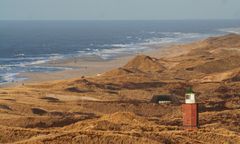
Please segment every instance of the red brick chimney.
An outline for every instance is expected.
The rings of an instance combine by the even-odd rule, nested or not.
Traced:
[[[187,93],[185,96],[185,104],[182,105],[183,119],[183,127],[187,130],[196,130],[198,127],[198,104],[196,103],[195,94],[191,92],[192,93]]]

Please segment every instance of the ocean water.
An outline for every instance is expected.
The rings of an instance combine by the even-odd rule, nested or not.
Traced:
[[[184,43],[206,38],[210,36],[221,35],[229,33],[240,33],[240,20],[182,20],[174,21],[168,20],[170,21],[0,21],[0,84],[3,83],[17,81],[25,78],[18,77],[18,73],[29,72],[48,72],[66,69],[62,67],[50,67],[39,65],[49,61],[71,57],[92,56],[98,56],[103,59],[113,59],[119,56],[135,53],[149,49],[148,45],[155,44]]]

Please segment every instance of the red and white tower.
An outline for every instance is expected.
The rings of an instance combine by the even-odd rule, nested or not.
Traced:
[[[198,104],[196,102],[195,95],[192,91],[191,93],[187,93],[185,96],[185,104],[182,105],[183,119],[183,125],[185,129],[190,130],[194,130],[198,128]]]

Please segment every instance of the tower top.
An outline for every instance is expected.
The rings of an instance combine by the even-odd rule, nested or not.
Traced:
[[[186,93],[185,96],[185,103],[190,104],[196,103],[195,93],[191,92],[192,93]]]

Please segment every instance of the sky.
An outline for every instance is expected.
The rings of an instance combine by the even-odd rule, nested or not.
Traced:
[[[240,0],[0,0],[0,20],[164,20],[187,19],[240,19]]]

